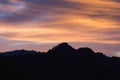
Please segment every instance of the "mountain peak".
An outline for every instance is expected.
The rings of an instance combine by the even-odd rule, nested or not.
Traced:
[[[67,42],[63,42],[63,43],[58,44],[57,48],[58,46],[63,47],[69,47],[67,46],[71,47]]]
[[[51,49],[51,50],[48,51],[48,53],[58,53],[56,54],[61,53],[59,54],[66,53],[70,53],[76,50],[67,43],[65,42],[60,44],[59,44]]]
[[[87,47],[83,47],[85,48],[81,48],[77,49],[78,53],[82,53],[87,54],[95,53],[93,50]]]
[[[64,42],[65,43],[58,44],[58,45],[53,48],[55,49],[64,50],[68,50],[75,49],[71,47],[68,43]]]

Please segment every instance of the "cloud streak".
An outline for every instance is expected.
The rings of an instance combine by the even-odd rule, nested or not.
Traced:
[[[86,42],[106,44],[120,44],[119,33],[120,35],[120,13],[120,1],[118,0],[90,0],[84,1],[86,0],[0,0],[0,37],[6,39],[24,41],[44,42],[51,42],[49,43],[57,42],[61,42],[65,41],[70,42]]]

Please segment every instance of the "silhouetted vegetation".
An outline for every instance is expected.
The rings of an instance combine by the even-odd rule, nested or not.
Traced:
[[[32,51],[22,50],[18,50],[9,52],[1,53],[0,56],[0,74],[1,72],[0,79],[3,80],[9,80],[7,79],[14,80],[120,80],[120,58],[116,57],[108,57],[101,53],[95,53],[92,49],[88,48],[82,48],[76,49],[72,48],[69,44],[65,43],[62,43],[45,53],[41,52]]]

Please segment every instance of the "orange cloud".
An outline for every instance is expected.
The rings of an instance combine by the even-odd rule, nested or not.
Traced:
[[[65,41],[70,42],[87,42],[106,43],[112,44],[116,43],[120,43],[120,40],[118,39],[119,35],[119,31],[116,32],[116,30],[119,30],[120,11],[119,8],[120,4],[119,2],[104,0],[89,0],[85,1],[81,0],[55,0],[47,1],[49,0],[44,1],[34,0],[29,1],[23,0],[9,0],[3,4],[2,5],[8,8],[2,8],[3,13],[11,13],[11,15],[3,16],[1,14],[2,18],[1,20],[0,18],[0,25],[1,23],[0,30],[0,37],[9,39],[13,40],[30,41],[35,41],[40,42],[38,41],[47,42],[61,42]],[[14,10],[11,7],[16,9],[15,13],[8,10]],[[15,4],[22,4],[21,6],[17,5]],[[9,4],[11,1],[13,5]],[[20,8],[18,12],[17,9]],[[111,33],[114,32],[114,35]],[[115,40],[111,39],[115,38]],[[3,11],[8,11],[6,12]]]

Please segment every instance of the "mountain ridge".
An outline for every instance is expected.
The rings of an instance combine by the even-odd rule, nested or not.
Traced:
[[[51,49],[50,49],[46,52],[37,52],[33,50],[27,50],[21,49],[23,50],[17,50],[5,52],[2,52],[0,55],[12,55],[10,56],[14,55],[18,55],[16,54],[20,55],[21,52],[21,55],[25,55],[25,53],[28,54],[36,54],[47,53],[48,54],[52,53],[59,54],[57,53],[62,54],[62,53],[65,54],[69,52],[70,53],[80,53],[81,55],[82,52],[85,53],[95,53],[91,48],[85,47],[80,48],[76,49],[74,48],[66,42],[62,42],[64,43],[61,43]],[[89,52],[87,52],[87,51],[88,51]]]
[[[120,80],[120,58],[118,57],[109,57],[105,55],[102,53],[97,53],[93,51],[93,50],[87,47],[75,49],[71,47],[68,43],[62,43],[54,47],[47,52],[46,53],[33,51],[23,50],[17,50],[8,52],[1,54],[0,55],[0,71],[2,74],[0,75],[0,79],[7,80],[8,80],[7,78],[14,80]]]

